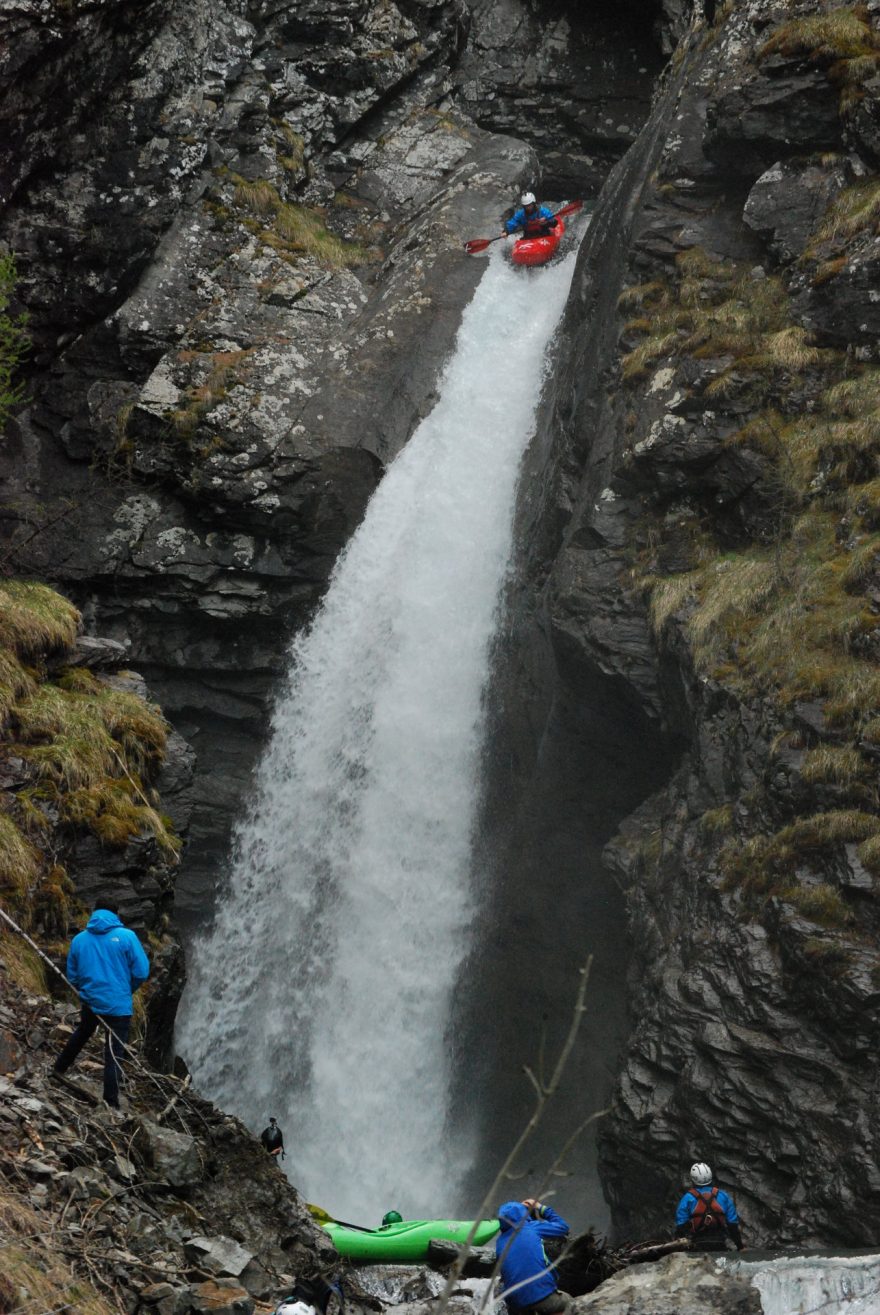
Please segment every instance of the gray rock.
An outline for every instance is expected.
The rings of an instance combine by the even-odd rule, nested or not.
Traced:
[[[743,211],[744,222],[751,228],[770,238],[771,248],[778,260],[784,263],[791,262],[803,252],[818,222],[824,215],[830,203],[851,179],[846,165],[820,166],[802,162],[778,161],[757,180],[750,192]]]
[[[183,1315],[190,1307],[190,1291],[188,1287],[176,1286],[169,1282],[158,1282],[142,1288],[139,1294],[141,1309],[145,1308],[151,1312],[155,1311],[157,1315]]]
[[[571,1307],[576,1315],[672,1315],[760,1315],[762,1308],[759,1294],[747,1279],[731,1277],[712,1259],[673,1255],[657,1262],[632,1267],[609,1279],[590,1295],[576,1299]]]
[[[136,1145],[141,1149],[154,1173],[165,1180],[173,1187],[181,1189],[194,1187],[203,1180],[205,1171],[198,1143],[193,1137],[161,1126],[141,1117],[138,1121],[139,1130]]]
[[[237,1278],[241,1276],[253,1259],[252,1253],[233,1240],[225,1237],[213,1237],[195,1236],[187,1239],[183,1247],[187,1258],[209,1272],[219,1276]]]
[[[126,646],[119,641],[93,636],[82,635],[76,639],[73,650],[64,656],[64,665],[74,667],[84,667],[95,670],[113,670],[125,665],[128,657]]]

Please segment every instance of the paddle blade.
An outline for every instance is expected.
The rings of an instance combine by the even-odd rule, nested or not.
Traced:
[[[564,206],[556,213],[556,217],[563,217],[577,212],[583,208],[583,200],[578,200]]]
[[[468,254],[476,254],[485,250],[490,244],[493,239],[473,239],[468,241],[463,245]]]
[[[336,1222],[332,1216],[323,1208],[312,1203],[306,1203],[306,1208],[313,1219],[322,1224]]]

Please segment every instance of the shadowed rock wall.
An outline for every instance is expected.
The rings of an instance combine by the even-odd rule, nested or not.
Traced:
[[[604,860],[627,892],[633,951],[629,980],[630,1019],[612,1109],[600,1132],[602,1175],[618,1231],[633,1237],[668,1227],[690,1161],[705,1158],[736,1191],[750,1240],[869,1245],[877,1230],[877,863],[875,603],[877,540],[873,495],[877,448],[855,425],[874,411],[878,382],[873,300],[866,287],[876,258],[875,225],[864,209],[877,190],[877,6],[845,16],[846,32],[823,25],[829,6],[802,3],[784,10],[757,1],[717,7],[710,27],[697,20],[673,59],[650,122],[607,183],[576,273],[550,409],[534,448],[521,514],[522,533],[534,546],[521,618],[549,642],[563,684],[571,668],[605,675],[581,687],[580,717],[604,710],[621,683],[639,711],[619,712],[622,745],[646,717],[656,729],[641,742],[669,780],[622,825]],[[678,767],[657,748],[671,737],[686,749]]]

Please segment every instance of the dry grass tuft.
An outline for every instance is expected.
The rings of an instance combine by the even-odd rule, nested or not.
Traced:
[[[4,890],[19,898],[26,896],[37,880],[40,869],[40,856],[8,814],[0,813],[0,890]]]
[[[733,805],[729,803],[706,811],[702,816],[699,824],[702,834],[707,837],[728,834],[733,829],[734,821],[734,812]]]
[[[10,931],[5,925],[0,928],[0,959],[5,968],[6,974],[13,983],[31,995],[49,996],[45,965],[35,951],[21,937]]]
[[[71,648],[76,638],[80,620],[78,611],[69,601],[47,586],[32,582],[5,580],[0,583],[0,648],[5,649],[21,659],[41,659],[48,654]]]
[[[860,844],[857,851],[858,856],[865,869],[876,877],[880,877],[880,834],[869,838]]]
[[[805,754],[801,768],[802,778],[811,783],[827,783],[848,786],[862,782],[872,775],[871,766],[856,748],[849,746],[837,746],[824,744],[811,749]]]
[[[263,220],[271,219],[271,227],[254,226],[257,236],[267,245],[284,252],[311,256],[323,265],[337,269],[364,264],[370,257],[366,248],[338,237],[329,231],[320,211],[299,204],[283,201],[276,188],[266,180],[249,180],[233,175],[235,186],[233,200],[238,207]]]
[[[825,883],[814,886],[793,887],[785,891],[782,897],[796,909],[801,915],[820,926],[828,928],[841,928],[852,921],[852,916],[840,894],[835,888]]]
[[[45,1216],[39,1215],[27,1206],[21,1194],[0,1185],[0,1230],[4,1239],[2,1275],[14,1295],[13,1305],[9,1309],[12,1315],[22,1311],[26,1315],[32,1315],[36,1312],[68,1312],[72,1315],[119,1315],[115,1305],[111,1306],[87,1281],[77,1276],[62,1258],[50,1235],[46,1236]]]

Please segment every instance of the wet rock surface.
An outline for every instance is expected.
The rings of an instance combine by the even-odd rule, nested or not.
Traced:
[[[810,431],[812,413],[833,414],[850,359],[871,387],[877,360],[873,302],[866,295],[875,236],[848,208],[877,189],[878,158],[859,126],[872,112],[843,109],[825,58],[798,46],[813,5],[784,16],[770,4],[717,7],[711,27],[694,19],[640,139],[610,177],[581,253],[550,403],[526,466],[519,514],[526,586],[514,597],[512,683],[535,694],[518,746],[523,826],[536,782],[546,777],[555,700],[617,728],[586,740],[571,760],[598,779],[636,782],[628,763],[652,761],[666,777],[622,823],[601,864],[626,893],[631,933],[630,1012],[610,1114],[600,1125],[600,1169],[616,1227],[625,1237],[670,1227],[690,1162],[705,1159],[735,1192],[748,1240],[870,1245],[880,1212],[876,1191],[877,891],[847,827],[874,834],[877,810],[860,726],[872,709],[835,714],[821,676],[801,674],[786,694],[787,667],[778,655],[768,676],[750,639],[765,602],[727,601],[726,626],[709,617],[726,572],[742,560],[774,563],[773,543],[797,572],[798,538],[825,516],[840,528],[822,551],[846,564],[858,544],[873,561],[872,524],[834,511],[825,494],[870,478],[873,464],[838,467],[834,484],[819,446],[810,476],[776,483],[788,443]],[[806,358],[756,358],[756,347],[774,332],[811,349]],[[857,749],[851,778],[834,784],[822,776],[850,747]],[[779,447],[744,438],[746,424],[773,426],[781,413]],[[727,313],[742,313],[743,338],[727,332]],[[875,104],[871,78],[859,86],[859,106]],[[788,633],[777,609],[761,634]],[[859,1219],[848,1184],[865,1183]],[[822,645],[806,621],[799,644]],[[528,744],[542,746],[533,777]],[[615,800],[598,824],[613,827]]]
[[[309,616],[377,481],[433,400],[436,376],[482,268],[460,254],[464,237],[494,230],[500,201],[534,173],[534,155],[524,143],[483,133],[452,107],[450,70],[465,37],[467,12],[459,0],[410,5],[260,6],[98,6],[56,13],[36,3],[0,8],[9,80],[0,113],[6,125],[4,238],[15,251],[34,342],[32,404],[18,420],[4,466],[4,518],[11,570],[48,574],[79,601],[90,625],[123,642],[169,715],[198,750],[189,861],[178,894],[182,916],[202,908],[265,728],[267,700],[284,664],[286,637]]]
[[[456,71],[458,103],[482,126],[523,138],[538,148],[545,187],[553,197],[595,194],[610,166],[633,142],[648,112],[652,87],[661,65],[660,48],[644,6],[559,6],[527,0],[480,0],[472,5],[470,40]]]

